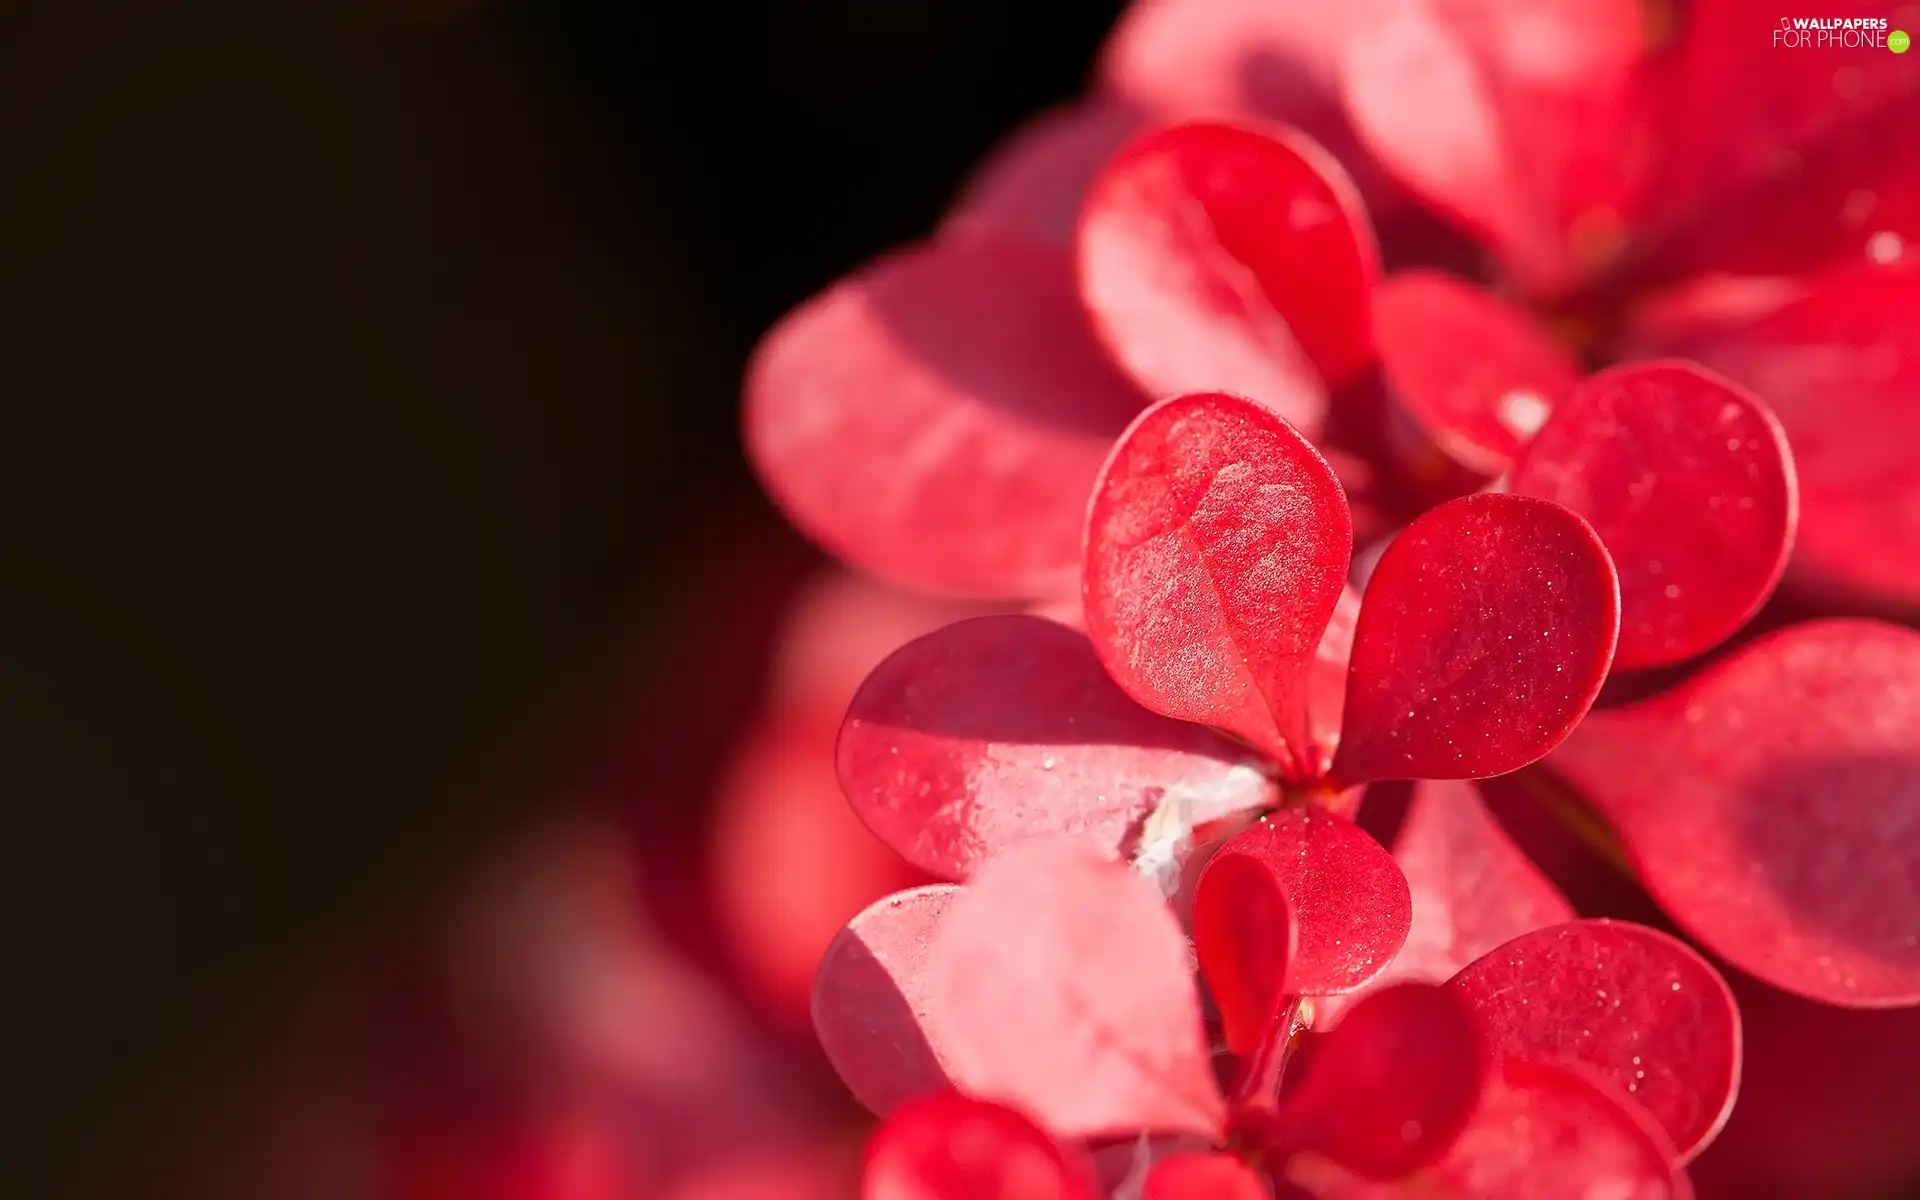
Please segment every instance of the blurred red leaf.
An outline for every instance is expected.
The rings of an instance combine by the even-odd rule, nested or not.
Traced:
[[[1143,117],[1124,104],[1093,97],[1050,109],[1027,121],[995,147],[969,175],[941,226],[942,236],[982,233],[1025,239],[1065,249],[1072,246],[1082,202],[1093,181],[1108,159],[1143,126]]]
[[[1386,550],[1368,582],[1356,631],[1341,743],[1330,774],[1341,787],[1377,779],[1486,777],[1515,770],[1547,754],[1586,713],[1608,672],[1618,627],[1619,597],[1612,565],[1599,539],[1581,518],[1551,501],[1505,494],[1463,496],[1431,510],[1409,525]]]
[[[1225,1110],[1213,1078],[1184,936],[1159,894],[1130,870],[1059,843],[1028,842],[991,859],[952,903],[933,958],[934,1029],[962,1091],[1018,1105],[1064,1138],[1180,1131],[1218,1139]]]
[[[1620,833],[1649,892],[1686,928],[1727,961],[1782,988],[1838,1006],[1869,1007],[1920,1004],[1920,633],[1868,621],[1828,621],[1793,626],[1748,645],[1669,692],[1632,707],[1596,714],[1556,754],[1551,763],[1600,808]]]
[[[958,889],[951,885],[930,885],[879,899],[853,918],[827,948],[816,976],[812,1001],[813,1025],[827,1058],[854,1096],[873,1112],[884,1115],[912,1098],[950,1088],[947,1060],[930,1031],[933,996],[929,975],[934,943]]]
[[[1072,588],[1085,498],[1105,452],[1144,398],[1115,373],[1087,334],[1064,251],[982,237],[948,240],[895,253],[834,286],[788,315],[761,343],[748,374],[744,422],[747,448],[764,484],[796,524],[840,557],[903,586],[936,593],[996,597],[1040,596]]]
[[[1587,518],[1610,552],[1620,580],[1621,628],[1614,664],[1627,669],[1666,665],[1697,656],[1728,638],[1759,610],[1785,569],[1798,516],[1794,466],[1785,434],[1770,410],[1747,391],[1684,362],[1624,365],[1582,381],[1520,455],[1509,482],[1512,492],[1555,500]]]
[[[857,694],[842,730],[838,750],[839,778],[855,810],[882,839],[908,860],[943,878],[964,879],[985,857],[1021,840],[1062,835],[1105,857],[1137,852],[1166,853],[1154,836],[1181,837],[1195,825],[1274,801],[1274,787],[1244,749],[1203,728],[1159,716],[1135,704],[1104,672],[1085,635],[1041,617],[1007,614],[962,621],[908,644],[880,665]]]
[[[1192,936],[1199,968],[1222,1019],[1223,1039],[1228,1050],[1243,1057],[1254,1053],[1282,1011],[1289,968],[1297,947],[1297,926],[1285,887],[1271,866],[1260,855],[1235,851],[1230,844],[1208,862],[1201,874],[1193,896]]]
[[[1579,365],[1530,315],[1486,291],[1435,270],[1410,270],[1386,278],[1374,294],[1373,329],[1381,369],[1393,398],[1437,451],[1468,470],[1490,478],[1504,472],[1520,449],[1580,379]]]
[[[1144,1181],[1140,1200],[1267,1200],[1268,1191],[1257,1175],[1239,1159],[1226,1154],[1181,1154],[1161,1159],[1153,1164]]]
[[[1090,1167],[1077,1154],[1062,1147],[1024,1115],[1000,1105],[956,1095],[926,1096],[895,1111],[869,1141],[862,1177],[861,1200],[1099,1200]]]
[[[1082,212],[1077,244],[1081,292],[1097,332],[1117,361],[1154,397],[1218,390],[1248,396],[1311,432],[1319,428],[1330,388],[1351,380],[1371,359],[1368,300],[1379,257],[1363,206],[1342,169],[1324,150],[1295,131],[1277,127],[1264,131],[1221,124],[1190,124],[1149,131],[1121,150],[1097,177]]]
[[[1467,966],[1446,985],[1469,1003],[1478,1025],[1497,1053],[1509,1058],[1580,1062],[1632,1096],[1660,1122],[1685,1160],[1700,1152],[1726,1122],[1738,1089],[1741,1059],[1740,1016],[1726,984],[1706,961],[1678,940],[1643,925],[1588,919],[1551,927],[1518,937]]]
[[[1266,752],[1293,779],[1317,778],[1326,759],[1312,737],[1308,678],[1315,653],[1341,595],[1352,543],[1346,500],[1324,459],[1286,422],[1251,402],[1224,395],[1195,395],[1168,400],[1146,411],[1127,431],[1098,478],[1088,515],[1084,601],[1089,635],[1109,673],[1133,697],[1161,714],[1225,728]]]

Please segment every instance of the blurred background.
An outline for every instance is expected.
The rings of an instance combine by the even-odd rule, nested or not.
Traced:
[[[340,0],[324,3],[16,1],[0,7],[0,281],[6,470],[4,794],[5,1064],[14,1101],[4,1195],[546,1197],[619,1195],[637,1143],[606,1122],[678,1131],[634,1176],[697,1194],[702,1144],[834,1147],[838,1119],[799,1032],[806,962],[742,962],[757,909],[726,880],[778,878],[749,841],[731,867],[707,851],[715,819],[752,827],[753,771],[785,781],[781,746],[816,747],[870,649],[827,663],[774,662],[782,622],[848,612],[903,635],[947,617],[834,581],[758,495],[736,447],[738,377],[755,338],[782,312],[863,258],[927,230],[970,163],[1025,114],[1075,93],[1119,0],[705,0]],[[815,921],[829,929],[902,869],[866,855]],[[816,835],[798,828],[763,832],[773,859]],[[571,1082],[524,1104],[524,1078]]]

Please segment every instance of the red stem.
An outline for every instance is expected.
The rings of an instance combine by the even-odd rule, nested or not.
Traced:
[[[1276,1012],[1255,1052],[1242,1063],[1232,1098],[1232,1107],[1237,1111],[1260,1109],[1271,1111],[1276,1109],[1279,1092],[1297,1035],[1304,1026],[1301,1016],[1302,1001],[1300,997],[1286,997]]]

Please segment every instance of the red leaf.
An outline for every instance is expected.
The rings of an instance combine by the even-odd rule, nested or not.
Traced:
[[[1618,629],[1619,597],[1612,566],[1599,539],[1580,517],[1548,500],[1488,493],[1453,500],[1420,516],[1386,549],[1367,586],[1356,632],[1341,744],[1330,774],[1342,787],[1380,778],[1483,778],[1516,770],[1549,752],[1586,713],[1606,676]]]
[[[1425,441],[1454,463],[1486,477],[1498,476],[1580,378],[1579,366],[1530,316],[1491,294],[1437,271],[1413,270],[1389,277],[1375,292],[1372,325],[1382,370],[1397,405],[1420,427]]]
[[[1575,919],[1573,907],[1502,830],[1472,785],[1461,781],[1422,781],[1415,785],[1412,800],[1394,846],[1394,856],[1406,877],[1411,897],[1411,919],[1404,945],[1387,968],[1371,981],[1361,995],[1401,981],[1444,982],[1469,963],[1506,942],[1531,931]],[[1351,995],[1316,1004],[1317,1015],[1330,1018],[1359,999]]]
[[[1140,114],[1119,103],[1090,98],[1045,111],[1021,126],[994,148],[967,179],[942,225],[942,235],[985,233],[1029,240],[1065,249],[1072,245],[1081,204],[1096,175],[1114,153],[1143,126]]]
[[[1218,1139],[1225,1109],[1213,1078],[1183,933],[1153,888],[1122,866],[1100,860],[1061,843],[1031,842],[1011,849],[987,863],[946,914],[933,963],[934,1027],[962,1091],[1017,1104],[1063,1138],[1181,1131]]]
[[[1574,1067],[1508,1060],[1489,1079],[1473,1117],[1440,1164],[1401,1187],[1321,1187],[1317,1194],[1326,1200],[1397,1196],[1467,1200],[1562,1200],[1566,1197],[1616,1196],[1633,1200],[1690,1200],[1692,1192],[1684,1174],[1673,1165],[1672,1146],[1659,1126],[1644,1112]]]
[[[1834,275],[1814,286],[1809,295],[1733,333],[1687,349],[1687,354],[1755,391],[1777,414],[1791,444],[1800,487],[1800,523],[1789,577],[1798,583],[1846,599],[1920,610],[1920,431],[1920,269],[1863,268]]]
[[[937,934],[959,889],[951,885],[928,885],[880,899],[854,917],[828,947],[816,974],[812,1002],[813,1024],[827,1058],[854,1096],[872,1111],[883,1116],[911,1098],[951,1088],[945,1058],[930,1035],[930,960]]]
[[[1386,966],[1405,939],[1410,917],[1407,883],[1389,853],[1350,821],[1310,807],[1276,810],[1231,839],[1203,872],[1195,896],[1195,937],[1203,968],[1225,1017],[1230,1011],[1252,1017],[1259,1027],[1239,1026],[1257,1038],[1280,995],[1330,995],[1359,988]],[[1232,905],[1252,888],[1248,868],[1261,872],[1288,902],[1286,912],[1261,914],[1291,917],[1295,935],[1292,947],[1273,947],[1266,960],[1242,958],[1231,968],[1209,968],[1209,947],[1216,964],[1255,941],[1261,927],[1253,915]],[[1224,998],[1215,974],[1256,986],[1252,995]],[[1251,1043],[1235,1044],[1230,1023],[1229,1048],[1244,1054]]]
[[[1072,587],[1086,493],[1112,440],[1143,402],[1139,394],[1114,373],[1086,331],[1064,255],[1051,249],[968,237],[911,249],[879,261],[790,313],[761,343],[749,372],[744,423],[748,450],[763,482],[796,524],[843,558],[906,587],[982,597],[1040,595]]]
[[[1153,0],[1130,5],[1110,35],[1097,66],[1101,90],[1142,110],[1167,117],[1280,120],[1305,130],[1341,161],[1364,176],[1372,207],[1378,207],[1378,166],[1365,159],[1338,102],[1339,51],[1349,37],[1368,30],[1380,0],[1359,0],[1343,5],[1277,4],[1267,0]]]
[[[1366,147],[1398,178],[1486,240],[1533,291],[1557,291],[1604,266],[1623,245],[1624,217],[1645,177],[1645,116],[1638,87],[1641,56],[1647,39],[1639,0],[1531,0],[1520,6],[1488,0],[1406,0],[1343,48],[1342,83],[1347,110]]]
[[[1789,991],[1850,1008],[1920,1004],[1920,683],[1920,633],[1862,620],[1799,624],[1748,645],[1669,692],[1632,707],[1595,715],[1555,756],[1552,764],[1601,809],[1619,831],[1649,892],[1690,932],[1731,963]]]
[[[1233,1054],[1252,1055],[1284,1007],[1288,968],[1296,953],[1297,927],[1284,885],[1272,867],[1259,855],[1234,851],[1231,845],[1213,857],[1201,873],[1193,896],[1192,936],[1200,970],[1222,1019],[1224,1044]]]
[[[1267,1200],[1268,1191],[1257,1175],[1238,1159],[1227,1154],[1182,1154],[1158,1160],[1147,1174],[1140,1200]]]
[[[1647,1108],[1670,1135],[1683,1158],[1691,1158],[1715,1136],[1730,1114],[1738,1087],[1741,1053],[1739,1013],[1723,980],[1698,954],[1672,937],[1643,926],[1604,920],[1569,922],[1519,937],[1465,967],[1447,986],[1468,1002],[1482,1031],[1498,1054],[1512,1058],[1578,1062],[1594,1069]]]
[[[1558,501],[1588,519],[1610,552],[1620,579],[1621,631],[1614,664],[1629,669],[1673,664],[1704,652],[1731,636],[1763,605],[1785,568],[1797,519],[1797,497],[1792,456],[1779,423],[1763,403],[1742,389],[1687,363],[1652,363],[1619,367],[1584,380],[1522,453],[1510,479],[1511,491]]]
[[[1250,402],[1221,394],[1170,399],[1144,412],[1123,436],[1096,483],[1088,515],[1084,598],[1088,631],[1101,660],[1118,684],[1143,705],[1169,716],[1224,728],[1267,752],[1293,780],[1314,780],[1323,770],[1328,752],[1314,741],[1308,679],[1315,652],[1341,595],[1351,550],[1350,520],[1344,497],[1326,461],[1286,422]]]
[[[921,1098],[897,1110],[876,1132],[867,1147],[861,1185],[861,1200],[1097,1200],[1099,1194],[1089,1166],[1076,1154],[1062,1147],[1029,1119],[1008,1107],[956,1095],[938,1095]]]
[[[841,732],[837,755],[840,781],[854,808],[882,840],[911,862],[937,875],[960,880],[996,851],[1025,839],[1062,836],[1104,856],[1132,855],[1157,871],[1192,826],[1274,801],[1275,787],[1246,751],[1208,730],[1153,714],[1127,698],[1104,672],[1085,635],[1040,617],[1004,614],[960,622],[908,644],[879,666],[857,694]]]
[[[1468,1121],[1492,1061],[1469,1012],[1456,995],[1436,984],[1404,983],[1369,993],[1318,1041],[1298,1089],[1287,1098],[1273,1124],[1291,1149],[1310,1149],[1372,1180],[1391,1180],[1405,1176],[1442,1156]]]
[[[1317,429],[1326,411],[1327,389],[1352,379],[1371,359],[1367,304],[1379,257],[1362,205],[1339,164],[1303,135],[1277,127],[1267,132],[1220,124],[1192,124],[1150,131],[1121,150],[1097,178],[1083,208],[1077,242],[1081,291],[1097,332],[1117,361],[1153,396],[1220,390],[1249,396],[1309,430]]]

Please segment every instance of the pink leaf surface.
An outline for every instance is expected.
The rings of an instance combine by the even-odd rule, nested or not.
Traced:
[[[880,664],[856,696],[841,732],[837,754],[840,781],[855,810],[880,838],[905,858],[933,874],[958,880],[1003,847],[1033,838],[1069,837],[1095,853],[1111,857],[1152,849],[1150,835],[1176,836],[1204,822],[1273,802],[1275,787],[1245,749],[1203,728],[1155,715],[1128,698],[1104,672],[1085,635],[1042,617],[1003,614],[960,622],[910,643]]]
[[[1419,426],[1425,440],[1454,463],[1488,478],[1503,473],[1521,448],[1580,379],[1578,363],[1525,312],[1475,286],[1437,271],[1411,270],[1387,278],[1374,293],[1373,328],[1381,369],[1397,406]]]
[[[1644,926],[1605,920],[1574,921],[1521,936],[1468,965],[1447,986],[1469,1004],[1480,1028],[1497,1053],[1510,1058],[1577,1062],[1593,1069],[1645,1107],[1666,1130],[1684,1159],[1697,1154],[1727,1121],[1738,1089],[1741,1057],[1739,1013],[1725,983],[1704,959],[1676,939]]]
[[[1072,246],[1082,202],[1096,175],[1114,153],[1141,129],[1141,115],[1123,104],[1094,98],[1047,110],[1022,125],[995,147],[967,179],[941,227],[942,236],[982,233],[1028,240],[1066,249]]]
[[[1237,1158],[1223,1154],[1181,1154],[1159,1160],[1148,1170],[1140,1200],[1267,1200],[1268,1192],[1258,1176]]]
[[[1865,267],[1833,274],[1814,285],[1806,296],[1738,330],[1683,349],[1692,358],[1754,390],[1776,413],[1791,443],[1800,489],[1800,521],[1789,577],[1796,583],[1842,599],[1920,610],[1920,267]]]
[[[1689,363],[1634,364],[1603,372],[1582,382],[1522,453],[1509,480],[1511,491],[1555,500],[1586,518],[1607,546],[1620,577],[1621,631],[1614,664],[1627,669],[1667,665],[1693,657],[1727,639],[1758,611],[1785,570],[1797,521],[1797,487],[1788,439],[1770,410],[1752,394]]]
[[[1617,635],[1620,599],[1612,565],[1598,537],[1580,517],[1553,502],[1502,493],[1462,497],[1431,510],[1409,525],[1384,552],[1368,583],[1355,635],[1341,745],[1330,774],[1341,787],[1377,779],[1487,777],[1512,771],[1547,754],[1586,713],[1606,676]]]
[[[1297,951],[1297,925],[1283,881],[1262,856],[1227,849],[1215,855],[1202,871],[1193,896],[1192,936],[1200,971],[1222,1022],[1224,1044],[1234,1055],[1253,1055],[1285,1006],[1288,969]]]
[[[1920,1004],[1920,633],[1863,620],[1795,625],[1748,645],[1672,690],[1642,704],[1596,715],[1553,757],[1552,765],[1599,807],[1619,832],[1648,890],[1684,927],[1727,961],[1779,987],[1838,1006],[1867,1007]]]
[[[1574,1067],[1507,1060],[1491,1075],[1472,1119],[1440,1163],[1407,1181],[1379,1186],[1345,1176],[1321,1162],[1298,1161],[1289,1176],[1310,1186],[1319,1200],[1481,1200],[1562,1200],[1567,1197],[1617,1197],[1621,1200],[1690,1200],[1692,1192],[1685,1175],[1672,1165],[1673,1146],[1650,1116]]]
[[[1318,777],[1328,754],[1313,738],[1309,679],[1316,651],[1342,594],[1351,548],[1351,527],[1345,499],[1325,460],[1289,424],[1253,403],[1225,395],[1197,395],[1166,400],[1141,415],[1125,434],[1099,477],[1088,512],[1084,601],[1089,635],[1109,673],[1127,693],[1158,713],[1224,728],[1269,754],[1292,779]]]
[[[958,888],[945,884],[920,887],[880,899],[854,917],[828,947],[816,975],[812,1003],[813,1025],[827,1058],[854,1096],[873,1112],[884,1115],[912,1098],[951,1088],[948,1069],[929,1032],[929,971],[933,945]]]
[[[1018,1105],[1060,1137],[1086,1137],[1154,1132],[1187,1133],[1218,1139],[1225,1105],[1215,1085],[1183,933],[1155,889],[1125,868],[1059,843],[1034,842],[1011,849],[987,863],[951,906],[943,922],[932,968],[934,1030],[962,1091]]]
[[[1077,241],[1080,287],[1096,331],[1116,360],[1154,397],[1221,390],[1251,397],[1312,432],[1326,413],[1327,389],[1352,379],[1372,358],[1367,304],[1379,257],[1362,205],[1339,164],[1303,135],[1277,127],[1267,131],[1217,124],[1190,124],[1149,131],[1120,151],[1097,178],[1083,208]]]
[[[1096,1200],[1099,1194],[1090,1167],[1077,1153],[1062,1147],[1024,1115],[1000,1105],[956,1095],[924,1096],[898,1110],[880,1127],[868,1144],[861,1180],[861,1200]]]
[[[1392,851],[1407,881],[1411,899],[1411,919],[1404,944],[1391,963],[1361,994],[1403,981],[1444,982],[1469,963],[1516,937],[1575,918],[1572,906],[1503,831],[1472,785],[1463,781],[1419,781]],[[1316,1006],[1316,1013],[1330,1017],[1350,1006],[1358,997],[1342,997]]]
[[[1277,956],[1271,949],[1263,970],[1243,963],[1237,977],[1262,985],[1253,1003],[1215,999],[1264,1020],[1281,994],[1326,996],[1356,989],[1375,976],[1394,956],[1406,936],[1410,915],[1407,885],[1392,857],[1368,834],[1348,820],[1309,806],[1273,811],[1231,839],[1210,862],[1196,890],[1195,937],[1203,951],[1202,968],[1207,969],[1205,949],[1217,935],[1216,923],[1230,927],[1239,920],[1254,926],[1257,913],[1271,910],[1233,909],[1230,898],[1251,891],[1245,870],[1256,867],[1284,895],[1295,932],[1291,953],[1276,962],[1286,970],[1277,976],[1270,968]],[[1256,940],[1249,932],[1230,936],[1229,946],[1239,948]],[[1211,923],[1203,936],[1202,920]]]
[[[1115,373],[1086,331],[1063,251],[985,238],[965,238],[914,248],[881,260],[802,305],[771,331],[757,350],[747,380],[744,425],[748,452],[765,486],[796,524],[836,554],[897,584],[924,591],[976,596],[1029,597],[1072,588],[1086,493],[1113,439],[1143,403],[1143,397]]]
[[[1492,1060],[1468,1009],[1455,994],[1435,984],[1405,983],[1373,992],[1358,1002],[1319,1043],[1297,1091],[1287,1097],[1274,1125],[1288,1147],[1312,1150],[1368,1178],[1387,1181],[1408,1175],[1443,1155],[1472,1115]]]
[[[1532,291],[1558,291],[1605,266],[1622,247],[1625,214],[1646,175],[1640,60],[1647,38],[1639,0],[1530,0],[1518,5],[1487,0],[1404,0],[1343,48],[1341,78],[1347,112],[1366,147],[1400,180],[1488,242]]]

